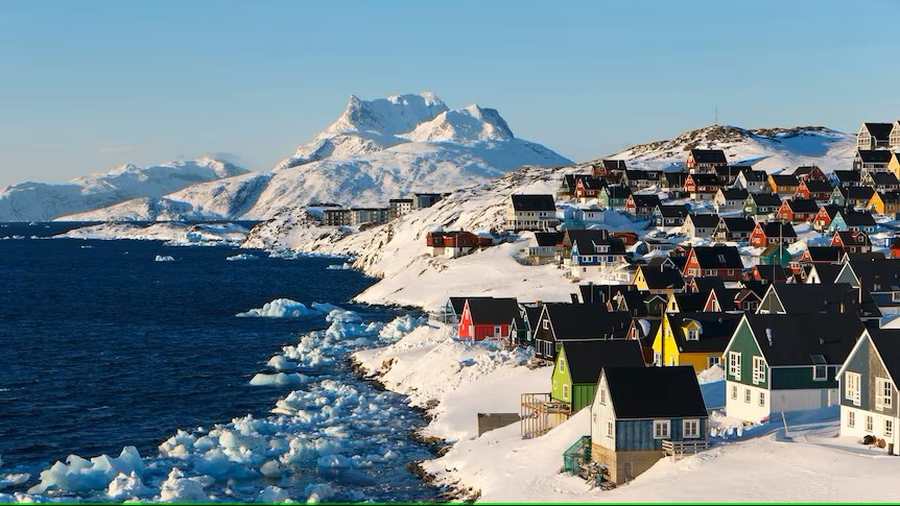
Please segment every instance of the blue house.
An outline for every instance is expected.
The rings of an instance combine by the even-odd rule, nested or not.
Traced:
[[[571,269],[571,276],[577,279],[611,266],[617,266],[624,263],[627,254],[623,240],[612,236],[606,229],[593,229],[591,230],[573,230],[567,231],[567,239],[571,241],[570,255],[567,262]]]
[[[627,482],[648,469],[663,456],[698,452],[708,447],[708,415],[694,369],[690,366],[666,367],[607,367],[601,373],[591,409],[591,458],[606,470],[607,479],[617,484]]]
[[[849,209],[841,209],[836,213],[828,227],[827,232],[832,234],[837,231],[846,231],[850,230],[861,231],[871,234],[877,231],[878,226],[871,213],[864,211],[857,211]]]

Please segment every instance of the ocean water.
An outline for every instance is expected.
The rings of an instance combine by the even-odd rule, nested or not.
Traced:
[[[124,446],[135,446],[151,467],[144,481],[148,488],[155,487],[173,465],[156,458],[158,445],[181,429],[189,431],[248,415],[265,419],[277,401],[293,390],[313,390],[325,379],[377,399],[380,408],[392,412],[396,425],[384,424],[373,452],[390,450],[394,457],[354,472],[350,480],[345,473],[326,472],[312,464],[295,469],[278,480],[259,476],[221,477],[206,489],[214,499],[251,501],[269,484],[283,488],[293,499],[304,500],[311,484],[330,485],[335,499],[428,500],[436,494],[407,470],[407,463],[430,456],[429,448],[409,439],[410,432],[425,423],[419,414],[407,406],[402,396],[377,391],[374,386],[355,377],[344,359],[314,374],[311,384],[291,387],[255,387],[248,384],[254,374],[267,371],[266,360],[305,333],[329,326],[325,319],[238,318],[234,315],[284,296],[307,304],[318,302],[331,303],[358,312],[363,320],[387,322],[399,314],[391,309],[347,304],[348,299],[374,282],[355,271],[326,269],[340,260],[322,258],[270,259],[262,252],[249,252],[259,259],[233,262],[224,259],[239,252],[227,247],[177,247],[149,241],[89,241],[66,239],[0,239],[0,365],[0,474],[24,471],[33,475],[28,482],[0,492],[24,491],[37,483],[40,471],[73,453],[87,458],[103,454],[118,455]],[[0,237],[51,235],[67,227],[59,224],[0,224]],[[86,490],[77,492],[49,491],[67,497],[101,498],[104,491]],[[172,262],[154,262],[156,255],[174,257]],[[354,423],[343,428],[353,438]],[[358,437],[373,437],[370,427]]]

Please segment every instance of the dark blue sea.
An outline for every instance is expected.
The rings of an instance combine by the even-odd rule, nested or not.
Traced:
[[[303,303],[326,302],[359,312],[365,320],[389,321],[399,314],[393,309],[351,305],[347,301],[374,281],[354,271],[326,269],[340,260],[324,258],[274,259],[254,250],[258,260],[229,262],[224,259],[242,251],[226,247],[177,247],[154,241],[51,239],[31,238],[56,234],[71,226],[64,224],[0,224],[0,237],[22,236],[26,238],[0,241],[0,454],[0,473],[26,472],[32,475],[28,482],[0,492],[25,491],[37,482],[40,471],[73,453],[87,458],[103,454],[117,456],[124,446],[134,445],[144,457],[156,456],[158,445],[179,430],[206,427],[249,414],[264,419],[277,401],[296,387],[251,387],[248,382],[283,345],[295,343],[300,334],[328,326],[323,318],[297,319],[267,318],[238,318],[234,315],[283,296]],[[247,478],[227,500],[252,500],[257,490],[274,482],[299,501],[310,482],[334,481],[337,491],[355,488],[360,497],[378,500],[428,500],[436,493],[405,469],[409,462],[429,457],[429,448],[410,440],[408,433],[425,423],[419,415],[407,406],[402,396],[377,392],[374,386],[357,378],[343,360],[328,371],[328,377],[367,393],[387,395],[390,406],[404,422],[384,440],[395,439],[400,457],[363,471],[364,476],[352,484],[340,483],[341,477],[320,475],[277,481]],[[154,262],[156,255],[175,257],[175,262]]]

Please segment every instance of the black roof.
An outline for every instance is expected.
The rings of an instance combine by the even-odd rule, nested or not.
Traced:
[[[511,196],[513,207],[516,211],[555,211],[555,204],[553,196],[548,194],[513,194]]]
[[[567,230],[566,233],[570,239],[573,249],[577,249],[581,255],[598,253],[596,246],[609,246],[607,254],[625,254],[625,245],[622,239],[610,235],[608,231],[604,229],[593,229],[589,230]]]
[[[854,186],[845,189],[841,189],[841,194],[846,198],[858,200],[861,199],[869,200],[875,194],[875,189],[871,187],[867,186]]]
[[[582,303],[591,304],[604,304],[620,292],[636,291],[637,287],[633,284],[623,285],[580,284],[579,289]]]
[[[702,311],[709,296],[709,291],[705,291],[703,292],[677,293],[673,294],[679,311],[684,312],[697,312]]]
[[[748,197],[749,193],[746,189],[740,188],[723,188],[719,190],[721,191],[726,200],[744,200]]]
[[[667,183],[671,186],[683,186],[685,178],[687,174],[683,172],[665,172],[664,177]]]
[[[604,188],[610,198],[619,198],[624,199],[631,195],[631,191],[629,187],[621,184],[615,185],[608,185]]]
[[[852,170],[833,170],[833,175],[837,178],[839,182],[845,183],[860,182],[860,172]]]
[[[637,208],[655,207],[660,204],[660,200],[657,194],[632,194],[631,197]]]
[[[780,186],[799,186],[799,180],[796,175],[790,174],[771,174],[770,176],[775,183]]]
[[[814,199],[794,198],[787,201],[789,206],[791,210],[795,212],[808,213],[815,213],[819,211],[819,206]]]
[[[549,317],[554,336],[557,341],[595,339],[624,338],[632,316],[626,312],[608,312],[598,308],[595,304],[546,303],[544,308],[545,314]]]
[[[900,290],[900,259],[892,258],[881,258],[853,257],[848,260],[849,266],[860,281],[865,290],[878,292],[887,291]],[[875,290],[874,285],[879,285],[879,289]]]
[[[844,247],[853,246],[867,246],[871,245],[871,241],[866,233],[859,231],[848,230],[846,231],[837,231],[835,235],[839,236],[840,240]]]
[[[691,149],[690,152],[693,158],[697,163],[720,164],[724,165],[727,164],[727,159],[723,150],[719,149]]]
[[[884,365],[895,384],[900,383],[900,329],[868,329],[868,333],[875,348],[884,363]]]
[[[793,238],[797,237],[793,224],[785,222],[775,221],[773,222],[760,222],[759,225],[767,238],[774,238],[778,237]]]
[[[516,298],[468,298],[468,304],[473,321],[479,324],[496,324],[509,323],[519,315],[519,307]]]
[[[833,284],[842,267],[842,265],[830,263],[817,263],[812,265],[812,267],[816,272],[822,284]]]
[[[652,170],[629,169],[625,172],[627,180],[647,180],[658,181],[660,177],[661,172]]]
[[[604,367],[641,367],[645,366],[640,342],[632,339],[611,339],[598,341],[567,341],[562,343],[573,383],[585,383],[596,384]]]
[[[833,191],[832,185],[826,181],[816,179],[812,179],[803,182],[802,184],[806,186],[809,191],[815,193],[824,193]]]
[[[721,290],[725,288],[724,280],[717,276],[697,276],[692,278],[691,282],[692,286],[696,288],[696,292],[707,294],[711,290]]]
[[[842,248],[835,246],[807,246],[808,253],[811,261],[816,262],[840,262],[843,252]]]
[[[699,173],[695,174],[690,174],[689,177],[694,181],[695,185],[700,186],[721,186],[722,183],[716,174],[706,173]]]
[[[714,228],[718,225],[720,217],[716,214],[689,214],[688,218],[689,218],[696,228]]]
[[[895,191],[879,192],[878,193],[882,201],[886,203],[891,202],[896,202],[900,201],[900,191],[894,190]]]
[[[777,315],[773,314],[755,315],[748,314],[746,317],[757,343],[769,366],[822,365],[819,355],[827,365],[843,364],[865,326],[854,314],[844,314],[797,314]]]
[[[668,218],[673,218],[677,217],[682,218],[686,217],[689,212],[689,206],[685,204],[677,205],[679,204],[659,204],[657,207],[658,213],[662,216]]]
[[[722,217],[721,220],[722,224],[731,232],[751,232],[755,227],[756,223],[752,218],[746,217]]]
[[[875,185],[898,185],[898,180],[895,174],[891,172],[870,172],[869,177]]]
[[[456,296],[458,297],[449,297],[449,301],[455,315],[460,316],[464,309],[465,304],[468,299],[488,299],[492,297],[483,296],[465,297]]]
[[[765,171],[759,170],[745,170],[743,172],[745,180],[749,182],[761,182],[766,180],[768,175]]]
[[[776,295],[786,313],[795,314],[842,313],[856,315],[859,307],[858,301],[859,293],[847,283],[827,284],[815,284],[773,283],[770,288]]]
[[[863,163],[874,163],[887,164],[890,160],[892,156],[892,152],[889,150],[858,150],[857,155]]]
[[[698,246],[693,248],[694,253],[701,268],[706,269],[743,269],[743,266],[738,249],[733,246],[720,246]]]
[[[524,317],[527,321],[530,328],[536,328],[542,309],[542,305],[532,304],[524,305]]]
[[[535,238],[538,246],[545,247],[550,247],[555,246],[561,244],[564,236],[564,232],[535,232]]]
[[[662,418],[687,417],[707,418],[707,411],[695,372],[692,366],[673,366],[669,367],[606,367],[603,371],[610,394],[610,397],[617,419]]]
[[[724,351],[742,317],[742,313],[692,312],[666,313],[670,324],[673,337],[680,352],[720,352]],[[685,335],[683,327],[693,320],[702,328],[698,340],[691,340]]]
[[[822,171],[819,167],[815,165],[809,165],[805,166],[798,166],[793,172],[794,175],[798,176],[803,176],[807,175],[811,173],[815,170]]]
[[[649,289],[664,289],[668,288],[677,289],[682,289],[684,286],[684,280],[681,271],[676,268],[663,267],[661,263],[659,268],[647,267],[641,269],[645,280]]]
[[[608,170],[626,170],[627,166],[625,160],[613,159],[605,159],[601,161],[601,165]]]
[[[867,122],[863,124],[870,135],[880,141],[886,142],[889,138],[893,125],[892,123]]]
[[[843,218],[845,223],[849,226],[861,227],[866,226],[875,226],[876,222],[871,213],[867,211],[858,211],[850,209],[844,209],[839,212]]]
[[[754,203],[758,206],[769,207],[779,207],[781,204],[781,198],[778,194],[774,193],[751,193],[748,197],[753,199]]]

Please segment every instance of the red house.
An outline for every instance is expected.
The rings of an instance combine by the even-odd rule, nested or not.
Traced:
[[[576,181],[576,187],[573,195],[577,198],[583,199],[596,198],[605,181],[601,178],[592,176],[578,178]]]
[[[892,259],[893,258],[900,258],[900,238],[894,238],[891,242],[890,249]]]
[[[872,245],[868,236],[865,232],[849,230],[847,231],[836,231],[832,240],[832,246],[840,247],[847,253],[871,253]]]
[[[801,181],[797,191],[797,195],[805,199],[811,199],[822,202],[828,202],[830,199],[834,188],[827,181],[815,179],[801,180]]]
[[[511,323],[519,314],[519,307],[516,298],[473,298],[466,301],[458,326],[458,336],[460,340],[481,341],[487,339],[505,339],[509,337]]]
[[[775,215],[782,220],[796,223],[813,221],[819,211],[819,207],[814,199],[795,198],[783,201],[781,206]]]
[[[715,174],[705,173],[699,173],[695,174],[689,174],[685,179],[684,190],[693,200],[712,200],[721,186],[719,179]]]
[[[825,205],[820,208],[813,221],[813,226],[816,230],[823,231],[827,229],[841,208],[835,205]]]
[[[740,281],[743,265],[738,249],[733,246],[698,246],[690,249],[684,270],[684,277],[711,276],[719,277],[724,281]]]
[[[758,222],[751,234],[749,242],[751,246],[764,248],[774,244],[780,244],[782,241],[786,244],[791,244],[797,240],[797,236],[793,227],[790,223],[776,222]]]

